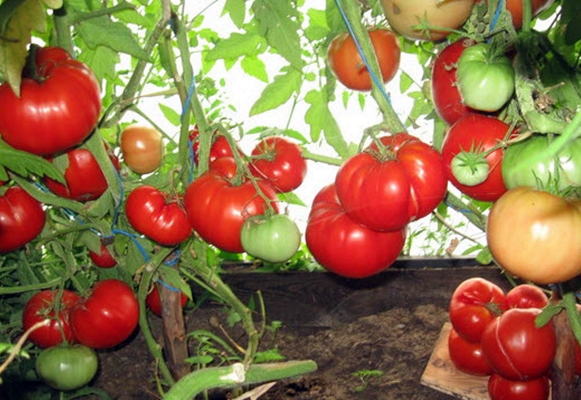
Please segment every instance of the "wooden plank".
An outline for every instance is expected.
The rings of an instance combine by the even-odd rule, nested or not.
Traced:
[[[445,393],[452,395],[464,400],[489,400],[487,388],[488,377],[480,377],[467,374],[460,371],[454,366],[449,356],[447,341],[451,327],[451,323],[446,323],[443,327],[432,354],[421,378],[421,383],[424,385]]]

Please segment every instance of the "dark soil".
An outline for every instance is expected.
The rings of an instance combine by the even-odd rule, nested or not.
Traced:
[[[312,273],[258,274],[238,273],[226,274],[225,279],[243,301],[247,301],[252,293],[260,289],[266,304],[268,317],[283,323],[274,336],[266,333],[261,344],[262,349],[276,348],[288,359],[313,359],[318,365],[317,371],[302,377],[277,382],[259,399],[263,400],[304,399],[330,400],[357,399],[373,400],[412,399],[448,400],[452,397],[421,384],[420,380],[443,325],[448,320],[447,309],[450,296],[459,283],[472,276],[482,276],[503,286],[508,284],[495,268],[456,266],[419,268],[401,264],[371,279],[361,280],[345,280],[329,274]],[[156,386],[156,370],[154,361],[146,346],[143,336],[138,332],[128,343],[114,351],[99,353],[101,369],[92,386],[106,391],[114,400],[161,399]],[[187,331],[208,329],[226,340],[218,325],[228,327],[224,306],[206,301],[201,308],[186,314]],[[238,328],[225,328],[231,338],[245,346],[245,337]],[[151,326],[157,337],[162,340],[160,318],[150,316]],[[211,394],[211,399],[229,399],[237,397],[231,393],[216,391]],[[359,376],[366,371],[372,372],[367,378]],[[86,400],[98,398],[87,396]]]

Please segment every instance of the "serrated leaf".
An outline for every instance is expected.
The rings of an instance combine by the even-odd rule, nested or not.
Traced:
[[[400,93],[404,93],[410,88],[414,81],[410,76],[409,74],[404,71],[400,74],[400,80],[399,85]]]
[[[205,58],[208,61],[214,61],[218,59],[231,60],[236,60],[244,56],[255,56],[259,54],[264,50],[265,46],[264,38],[257,34],[248,32],[243,34],[241,33],[234,32],[227,38],[218,41],[212,49],[206,53]]]
[[[327,23],[326,14],[325,10],[314,9],[310,9],[307,11],[307,15],[309,18],[309,24],[305,30],[305,35],[310,41],[314,41],[321,40],[327,37],[330,31],[329,27]]]
[[[258,28],[261,35],[265,37],[269,45],[273,48],[294,67],[301,71],[304,63],[302,59],[302,48],[299,33],[301,29],[297,11],[289,2],[276,0],[256,0],[252,5],[258,25]]]
[[[158,270],[160,274],[160,277],[163,282],[170,287],[181,290],[183,292],[191,299],[192,298],[192,294],[190,286],[186,283],[179,273],[177,269],[163,264],[159,266]]]
[[[137,41],[132,31],[123,23],[114,21],[107,17],[101,17],[88,19],[78,23],[78,27],[77,31],[80,37],[84,40],[88,47],[95,49],[99,46],[105,46],[117,52],[128,54],[140,59],[149,60],[149,56],[141,47]]]
[[[311,126],[310,133],[312,141],[315,142],[319,140],[322,131],[327,142],[337,153],[340,157],[345,158],[349,156],[349,147],[342,135],[338,125],[328,106],[328,101],[322,92],[314,90],[310,90],[306,95],[305,100],[310,106],[305,114],[305,122]]]
[[[249,75],[254,77],[264,82],[268,82],[268,76],[264,62],[255,56],[245,56],[241,61],[241,66],[244,72],[245,72]]]
[[[476,257],[476,260],[479,264],[484,265],[488,265],[492,263],[493,259],[492,255],[488,247],[485,247],[481,250],[480,250]]]
[[[4,142],[0,140],[0,165],[13,172],[24,177],[31,175],[42,176],[47,176],[59,182],[64,182],[64,178],[62,174],[52,163],[41,157],[33,154],[15,149],[9,146]]]
[[[246,0],[226,0],[222,13],[222,15],[229,14],[230,18],[237,28],[242,28],[245,19],[246,13]]]
[[[250,115],[253,116],[276,108],[285,103],[290,99],[292,95],[299,92],[302,84],[302,76],[300,72],[292,68],[285,68],[282,73],[276,76],[273,81],[264,88],[259,99],[253,104],[250,110]]]
[[[14,92],[19,97],[20,93],[21,75],[26,61],[27,53],[27,47],[31,40],[31,31],[45,32],[47,24],[47,14],[45,8],[40,0],[10,0],[0,4],[0,34],[3,38],[0,41],[0,70]],[[51,0],[48,4],[62,4],[62,0]]]

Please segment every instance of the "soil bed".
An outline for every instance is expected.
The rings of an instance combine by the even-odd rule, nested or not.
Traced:
[[[244,302],[259,289],[266,303],[268,319],[283,322],[274,337],[266,335],[262,342],[262,349],[278,348],[287,359],[312,359],[318,364],[318,370],[308,376],[277,382],[260,400],[300,399],[336,400],[351,399],[421,399],[442,400],[455,398],[420,384],[420,380],[443,325],[448,320],[447,309],[450,297],[457,284],[470,277],[481,276],[508,289],[508,283],[496,268],[467,266],[460,262],[455,265],[448,260],[444,268],[431,262],[400,262],[378,276],[363,280],[349,280],[323,273],[254,274],[234,272],[226,274],[224,279]],[[139,332],[129,343],[113,352],[100,353],[101,371],[93,386],[106,390],[115,400],[159,399],[154,380],[154,363]],[[207,329],[225,338],[218,325],[228,327],[223,306],[207,302],[200,308],[186,315],[187,330]],[[226,328],[233,338],[244,345],[245,341],[239,331]],[[211,399],[229,399],[229,393],[216,391],[211,394]],[[160,319],[152,316],[153,330],[160,336]],[[366,380],[359,377],[364,371],[373,371]]]

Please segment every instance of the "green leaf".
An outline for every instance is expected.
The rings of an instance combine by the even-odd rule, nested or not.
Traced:
[[[1,166],[21,176],[26,177],[30,175],[43,176],[47,176],[59,182],[64,182],[64,178],[61,172],[50,162],[43,158],[24,151],[17,150],[9,146],[4,142],[0,140],[0,166]]]
[[[275,0],[256,0],[253,4],[253,8],[259,31],[266,39],[269,45],[273,48],[295,68],[301,71],[304,63],[302,59],[302,48],[299,33],[301,30],[297,9],[293,8],[290,2]]]
[[[400,81],[399,83],[400,93],[404,93],[410,88],[414,81],[413,80],[410,76],[409,74],[402,70],[402,72],[400,75]]]
[[[237,28],[242,28],[245,19],[246,13],[246,4],[245,0],[226,0],[223,10],[222,15],[229,14],[230,18]]]
[[[325,10],[310,9],[307,11],[307,15],[309,18],[309,25],[305,29],[305,35],[308,39],[312,41],[323,40],[328,36],[330,31],[329,27],[327,23],[326,14]]]
[[[310,131],[311,139],[315,142],[319,140],[322,131],[327,142],[342,158],[346,158],[349,154],[349,147],[342,135],[339,127],[332,113],[330,112],[327,99],[322,92],[315,90],[311,90],[306,95],[305,100],[310,106],[306,112],[305,117],[305,122],[309,124],[311,128]]]
[[[21,74],[25,64],[28,51],[27,48],[31,40],[31,31],[45,32],[47,25],[47,14],[45,8],[40,0],[6,0],[0,6],[0,56],[0,70],[3,74],[4,78],[8,82],[15,94],[20,95]],[[51,6],[58,9],[62,4],[62,0],[52,0],[44,2],[47,6]]]
[[[276,76],[272,82],[265,87],[260,97],[252,106],[250,110],[250,115],[253,116],[276,108],[285,103],[290,99],[292,95],[299,92],[302,84],[302,76],[300,72],[292,68],[283,68],[281,71],[282,73]]]
[[[264,62],[255,56],[245,56],[241,61],[241,66],[244,71],[249,75],[254,77],[264,82],[268,82],[268,76]]]
[[[128,54],[140,59],[149,60],[149,55],[141,48],[134,35],[127,25],[121,22],[116,22],[105,16],[102,17],[93,18],[79,22],[77,31],[80,37],[84,40],[88,47],[95,49],[99,46],[103,46],[108,47],[114,51]]]
[[[214,61],[218,59],[231,60],[236,60],[241,57],[246,56],[255,56],[261,53],[265,47],[265,42],[263,37],[255,33],[247,32],[243,34],[234,32],[228,38],[223,39],[216,43],[214,47],[206,53],[205,58],[208,61]]]
[[[179,126],[181,121],[181,118],[179,113],[177,112],[172,108],[162,103],[158,103],[159,107],[163,114],[170,123],[175,126]]]
[[[181,276],[176,268],[171,267],[164,264],[159,266],[158,271],[159,271],[161,280],[167,285],[173,288],[178,289],[185,293],[191,300],[192,296],[192,292],[190,287]]]

